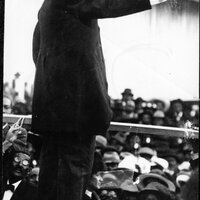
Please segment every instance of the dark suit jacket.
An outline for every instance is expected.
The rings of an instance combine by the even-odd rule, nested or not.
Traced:
[[[99,30],[97,22],[97,18],[109,18],[122,16],[146,10],[151,8],[149,0],[56,0],[45,0],[38,14],[38,23],[34,32],[33,45],[33,58],[36,64],[36,69],[32,113],[32,131],[41,134],[48,132],[62,131],[75,132],[86,131],[95,134],[104,134],[106,130],[109,126],[112,115],[110,107],[109,98],[107,92],[107,84],[104,60],[101,46]]]
[[[14,192],[12,198],[11,196],[11,200],[36,200],[38,199],[37,194],[38,196],[38,191],[36,186],[24,180],[20,182],[20,183]]]

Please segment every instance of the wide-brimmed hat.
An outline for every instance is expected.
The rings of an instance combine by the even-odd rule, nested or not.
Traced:
[[[157,182],[152,182],[148,184],[147,185],[147,186],[141,190],[139,195],[141,195],[147,193],[152,193],[157,195],[155,196],[159,196],[159,198],[164,200],[168,199],[167,200],[171,199],[171,193],[169,189],[163,185]]]
[[[159,110],[158,110],[154,112],[153,117],[156,118],[165,118],[165,113],[163,111]]]
[[[123,191],[135,193],[139,193],[139,190],[136,184],[133,183],[133,180],[128,180],[130,179],[126,180],[120,185],[120,189],[124,190]]]
[[[134,155],[130,152],[126,151],[123,151],[120,153],[120,157],[122,161],[125,157],[129,156],[131,156]]]
[[[133,96],[133,94],[131,90],[132,89],[127,88],[124,90],[125,91],[120,94],[124,95],[128,95]]]
[[[157,167],[159,168],[163,169],[161,170],[168,169],[169,165],[169,162],[163,158],[157,157],[158,156],[154,156],[151,158],[151,162],[155,163],[154,164],[154,165],[152,163],[152,167],[157,168],[154,166],[159,166]]]
[[[99,148],[97,147],[102,148],[106,147],[107,143],[107,139],[103,136],[99,135],[96,135],[95,139],[96,143],[96,148]]]
[[[163,185],[168,188],[171,192],[175,192],[176,188],[174,184],[171,181],[164,177],[158,174],[152,173],[145,173],[147,174],[142,174],[138,176],[136,181],[138,184],[138,189],[139,187],[141,191],[143,189],[151,182],[157,182]]]
[[[137,157],[132,154],[132,155],[127,156],[119,163],[118,167],[120,168],[124,168],[129,169],[135,172],[139,172],[139,169],[136,167],[138,159],[137,158]]]
[[[105,163],[119,163],[120,162],[120,158],[118,153],[114,151],[107,151],[109,152],[105,152],[103,155],[103,158],[102,158]]]
[[[151,156],[156,156],[157,152],[156,154],[156,151],[148,147],[142,147],[138,150],[138,154],[142,156],[144,154]]]
[[[131,183],[129,182],[133,180],[133,171],[126,169],[115,169],[117,170],[105,171],[101,171],[97,172],[96,176],[98,180],[96,186],[94,186],[98,189],[122,189],[129,185]]]
[[[176,184],[180,189],[181,185],[181,181],[183,183],[185,183],[190,179],[191,173],[192,172],[182,171],[178,173],[176,177]]]

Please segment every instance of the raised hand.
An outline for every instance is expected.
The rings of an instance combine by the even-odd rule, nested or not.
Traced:
[[[16,124],[12,125],[10,129],[8,131],[6,135],[5,141],[6,140],[10,142],[14,142],[17,138],[17,136],[22,132],[19,131],[20,127],[15,125]]]

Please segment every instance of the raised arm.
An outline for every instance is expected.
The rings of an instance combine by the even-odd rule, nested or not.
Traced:
[[[67,11],[68,11],[74,14],[78,17],[83,18],[97,18],[95,19],[102,18],[109,18],[118,17],[135,13],[150,9],[151,9],[151,5],[149,0],[81,0],[79,1],[75,1],[75,3],[67,3],[66,8],[67,6]]]

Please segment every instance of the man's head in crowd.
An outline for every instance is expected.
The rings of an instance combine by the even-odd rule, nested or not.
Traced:
[[[159,110],[158,110],[154,112],[153,117],[153,125],[164,126],[166,125],[165,117],[165,113],[163,111]]]
[[[156,104],[157,108],[157,110],[164,111],[165,111],[166,106],[164,101],[163,101],[159,99],[154,99],[156,100],[151,101]]]
[[[124,90],[125,91],[121,93],[122,95],[122,100],[127,101],[132,100],[134,95],[133,94],[131,90],[131,89],[128,88]]]
[[[28,176],[29,182],[30,182],[36,185],[38,184],[39,180],[39,172],[40,168],[39,167],[35,167],[30,171],[29,178]]]
[[[138,151],[138,155],[139,155],[144,158],[150,161],[152,160],[150,159],[154,156],[156,156],[156,151],[148,147],[141,147]]]
[[[125,133],[121,132],[116,133],[115,135],[111,136],[111,138],[109,140],[109,144],[115,148],[118,152],[121,152],[123,150],[126,137]]]
[[[141,141],[142,142],[140,137],[137,135],[133,133],[130,133],[126,138],[125,147],[127,151],[131,152],[135,152],[135,150],[139,149],[141,145]]]
[[[184,107],[183,102],[181,99],[177,99],[170,102],[170,107],[171,107],[173,112],[176,113],[182,112]]]
[[[19,151],[13,152],[9,166],[8,170],[8,178],[10,182],[14,182],[13,183],[26,178],[31,169],[31,160],[32,160],[30,155],[28,151],[26,150],[24,151]]]
[[[139,118],[138,119],[140,124],[142,124],[151,125],[152,123],[153,117],[151,112],[146,111],[144,112],[139,114]]]
[[[120,157],[118,152],[115,148],[111,146],[112,147],[109,147],[105,148],[103,152],[102,153],[102,157],[104,162],[106,166],[108,171],[112,170],[117,168],[120,161]]]
[[[3,113],[7,114],[11,114],[12,110],[12,101],[10,97],[6,95],[3,95]]]

